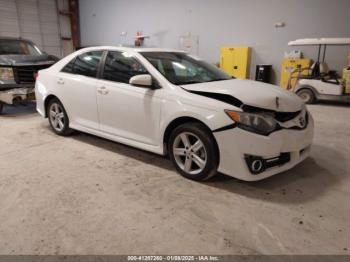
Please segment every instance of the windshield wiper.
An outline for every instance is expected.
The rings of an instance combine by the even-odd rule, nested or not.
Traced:
[[[178,85],[182,85],[191,84],[203,83],[203,82],[195,80],[190,80],[192,81],[181,82],[177,82],[174,84]]]
[[[201,83],[205,83],[218,81],[222,81],[234,79],[232,78],[220,78],[218,79],[214,79],[206,81],[190,80],[191,81],[181,82],[177,82],[174,84],[179,85],[194,84]]]
[[[211,82],[220,81],[231,80],[231,78],[227,79],[228,78],[224,78],[220,79],[213,79],[205,82]]]

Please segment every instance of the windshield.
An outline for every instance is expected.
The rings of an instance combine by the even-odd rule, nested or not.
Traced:
[[[228,80],[233,78],[219,69],[215,66],[203,61],[193,57],[185,53],[177,52],[141,52],[142,55],[164,76],[167,80],[176,85],[182,85],[217,81]]]
[[[21,40],[4,39],[0,39],[0,55],[42,55],[42,52],[34,45],[29,42]]]

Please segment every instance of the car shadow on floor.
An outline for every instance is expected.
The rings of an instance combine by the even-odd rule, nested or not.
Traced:
[[[336,169],[326,168],[319,164],[319,161],[312,156],[290,170],[260,181],[252,182],[245,182],[220,173],[211,179],[201,183],[207,186],[216,188],[233,194],[237,194],[256,199],[273,202],[300,203],[309,201],[319,197],[324,194],[333,186],[339,183],[342,178],[342,174],[338,173]],[[168,158],[128,146],[91,135],[77,132],[72,138],[79,141],[119,154],[129,157],[147,164],[151,164],[164,169],[176,172],[172,164]],[[317,152],[327,152],[332,155],[335,159],[343,160],[341,157],[337,157],[339,153],[330,148],[319,145],[314,145],[313,150]],[[342,163],[335,163],[336,166]]]
[[[136,160],[148,164],[154,165],[163,169],[170,170],[175,170],[171,163],[167,157],[158,155],[150,152],[139,149],[126,145],[106,139],[102,138],[92,135],[85,133],[77,132],[72,135],[73,139],[107,150],[111,152],[135,159]]]
[[[5,105],[2,113],[0,116],[0,117],[4,117],[9,118],[19,116],[31,115],[37,113],[36,110],[36,103],[34,102],[26,102],[15,106],[13,105]]]

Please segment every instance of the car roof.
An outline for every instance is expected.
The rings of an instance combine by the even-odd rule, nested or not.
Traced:
[[[100,50],[108,50],[125,51],[125,52],[129,51],[138,52],[138,53],[143,52],[179,52],[186,53],[185,51],[181,50],[167,48],[163,48],[145,47],[135,47],[117,46],[90,46],[92,47],[88,47],[80,49],[79,51],[83,51],[83,52],[87,51]]]

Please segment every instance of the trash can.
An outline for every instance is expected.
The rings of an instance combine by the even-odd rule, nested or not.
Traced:
[[[256,68],[256,73],[255,80],[258,81],[268,83],[272,82],[271,81],[272,65],[257,65]]]

